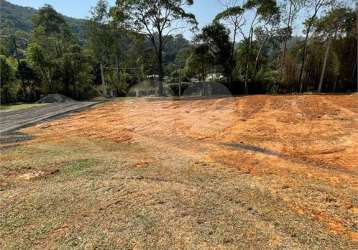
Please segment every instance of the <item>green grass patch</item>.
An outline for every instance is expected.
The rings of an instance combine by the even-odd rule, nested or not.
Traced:
[[[98,162],[96,160],[92,159],[86,159],[82,160],[82,159],[80,160],[72,161],[64,168],[62,173],[66,175],[69,175],[76,176],[86,172],[90,171],[91,168],[97,165]]]
[[[35,107],[39,107],[44,106],[47,104],[42,104],[34,103],[30,104],[26,103],[16,103],[14,104],[9,104],[3,105],[5,104],[0,105],[0,112],[7,112],[20,110],[27,109]]]

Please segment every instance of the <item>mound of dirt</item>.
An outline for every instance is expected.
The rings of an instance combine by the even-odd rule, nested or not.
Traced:
[[[74,100],[70,98],[60,94],[50,94],[40,99],[37,103],[61,103],[70,102],[74,102]]]

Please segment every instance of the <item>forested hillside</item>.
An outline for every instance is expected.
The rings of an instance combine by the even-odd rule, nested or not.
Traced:
[[[1,22],[1,34],[6,35],[11,32],[13,33],[17,31],[31,32],[32,28],[32,18],[34,14],[36,14],[37,10],[33,8],[29,7],[25,7],[13,4],[5,0],[0,0]],[[72,32],[78,36],[81,41],[84,39],[84,31],[83,27],[86,20],[69,17],[64,16],[64,18],[68,24]]]

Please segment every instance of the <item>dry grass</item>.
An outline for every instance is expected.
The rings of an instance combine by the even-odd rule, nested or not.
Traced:
[[[358,161],[358,101],[356,96],[314,96],[258,96],[238,98],[175,101],[163,100],[128,99],[104,104],[81,113],[59,120],[41,124],[23,131],[34,136],[34,140],[18,143],[17,147],[6,150],[1,154],[0,175],[0,249],[23,248],[135,248],[139,249],[176,248],[186,249],[195,248],[237,248],[354,249],[358,248],[358,197]]]

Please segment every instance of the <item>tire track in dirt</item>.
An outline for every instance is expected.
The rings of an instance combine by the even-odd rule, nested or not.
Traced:
[[[226,143],[221,145],[244,151],[247,151],[276,157],[295,163],[303,164],[322,169],[327,170],[332,170],[338,172],[356,176],[358,176],[358,172],[353,170],[345,169],[339,166],[307,158],[301,157],[296,157],[278,152],[265,148],[253,145],[244,144],[240,143],[232,143],[228,144]]]

